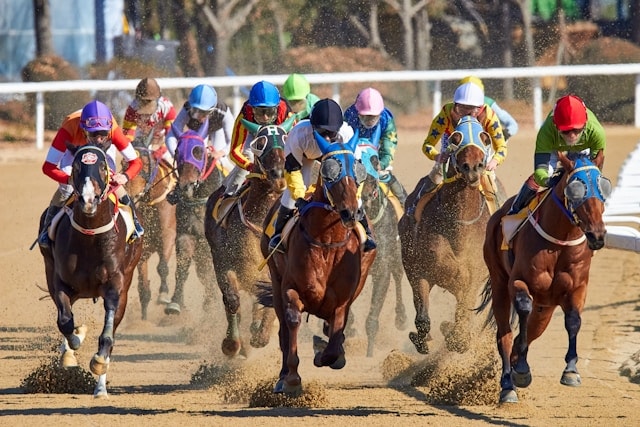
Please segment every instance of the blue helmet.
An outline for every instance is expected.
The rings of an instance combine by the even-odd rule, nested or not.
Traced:
[[[196,108],[204,111],[211,110],[217,103],[217,94],[214,88],[208,85],[201,84],[194,87],[191,92],[189,96],[188,101],[190,107]]]
[[[252,107],[277,107],[280,101],[280,95],[278,90],[275,85],[266,81],[260,81],[252,86],[249,97],[249,105]]]
[[[113,120],[111,111],[104,103],[94,100],[85,105],[82,110],[80,120],[80,127],[88,132],[103,131],[110,131],[112,128]]]

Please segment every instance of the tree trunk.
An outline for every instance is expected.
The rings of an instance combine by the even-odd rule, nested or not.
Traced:
[[[51,30],[51,26],[50,7],[49,0],[33,0],[34,16],[34,24],[36,43],[36,56],[39,57],[54,54],[53,44]]]
[[[432,48],[431,31],[431,25],[427,9],[425,8],[419,12],[416,18],[416,70],[430,70],[430,57]],[[426,106],[430,105],[430,99],[429,82],[423,81],[417,83],[417,89],[419,105]]]
[[[501,43],[503,47],[503,67],[513,67],[512,42],[510,18],[510,8],[508,2],[504,2],[501,9],[502,15],[503,38]],[[503,97],[508,100],[513,100],[513,84],[514,82],[512,78],[503,79]]]
[[[179,65],[186,77],[200,77],[204,75],[199,56],[195,37],[192,33],[190,19],[187,15],[185,0],[172,0],[172,14],[174,19],[176,31],[179,36],[180,44],[178,50]]]
[[[629,7],[629,18],[631,25],[631,40],[638,45],[640,45],[640,0],[631,0]]]

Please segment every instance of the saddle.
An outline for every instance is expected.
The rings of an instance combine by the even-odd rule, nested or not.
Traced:
[[[383,182],[379,183],[381,189],[393,207],[397,217],[399,220],[404,214],[404,209],[402,205],[396,195],[392,192],[387,184]]]
[[[552,189],[549,188],[541,192],[537,193],[535,197],[531,200],[527,206],[515,214],[511,215],[505,215],[501,221],[503,240],[502,238],[501,250],[505,251],[509,250],[511,241],[524,225],[530,214],[533,214],[544,200],[550,193]]]
[[[245,185],[246,186],[241,187],[236,194],[230,196],[218,198],[212,210],[211,216],[218,224],[224,228],[228,227],[226,219],[233,208],[238,204],[242,197],[249,189],[249,187]]]

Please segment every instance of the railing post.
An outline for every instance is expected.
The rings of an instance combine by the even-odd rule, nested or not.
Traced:
[[[340,98],[341,100],[340,91],[340,84],[336,82],[337,83],[333,83],[333,94],[332,99],[337,103],[340,105]]]
[[[439,80],[435,80],[434,82],[433,99],[433,117],[435,118],[439,113],[442,107],[442,98],[441,81]]]
[[[42,91],[38,91],[36,94],[36,148],[39,150],[43,149],[44,145],[44,139],[45,117],[44,95]]]
[[[636,74],[635,96],[635,120],[634,120],[636,128],[640,128],[640,74]]]
[[[533,88],[533,93],[534,115],[534,127],[536,131],[541,127],[542,123],[542,91],[539,78],[532,78]]]

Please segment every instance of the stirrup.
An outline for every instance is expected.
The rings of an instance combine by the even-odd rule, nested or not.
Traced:
[[[281,243],[282,236],[280,232],[279,234],[276,234],[270,239],[269,244],[269,249],[271,252],[276,251],[283,253],[284,253]]]
[[[367,239],[364,244],[364,252],[368,252],[372,250],[377,248],[377,245],[373,239],[374,238],[372,238],[368,236]]]
[[[49,237],[48,231],[48,227],[45,227],[44,231],[38,236],[37,242],[40,247],[46,248],[50,247],[51,243],[51,239]]]

